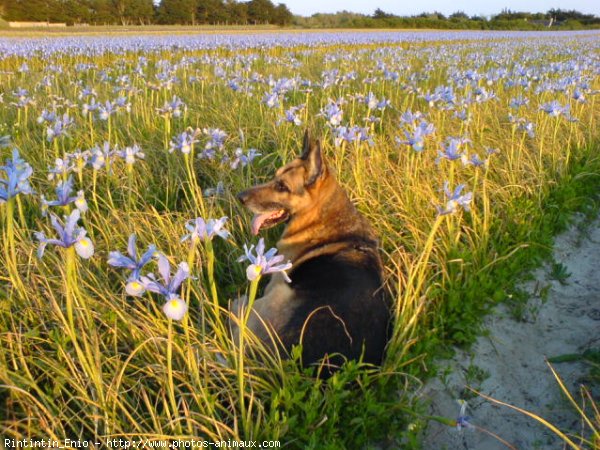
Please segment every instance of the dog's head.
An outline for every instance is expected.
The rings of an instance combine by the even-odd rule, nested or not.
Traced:
[[[328,171],[323,159],[320,141],[311,139],[307,130],[304,136],[302,155],[276,171],[275,178],[266,183],[255,186],[238,194],[237,198],[255,215],[252,221],[252,232],[256,235],[262,229],[266,229],[287,221],[311,206],[314,200],[313,192],[327,176]]]

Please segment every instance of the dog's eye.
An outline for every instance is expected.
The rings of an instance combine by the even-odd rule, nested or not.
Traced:
[[[279,180],[278,179],[275,183],[274,187],[276,191],[281,192],[290,192],[289,188],[283,182]]]

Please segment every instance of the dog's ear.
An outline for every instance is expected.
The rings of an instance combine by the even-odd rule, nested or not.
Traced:
[[[305,183],[305,186],[310,186],[316,182],[319,177],[323,174],[323,161],[322,150],[320,140],[314,141],[309,140],[307,144],[307,148],[304,150],[302,159],[306,161],[307,175]]]
[[[309,130],[308,127],[305,131],[303,139],[303,142],[302,155],[299,157],[303,160],[307,160],[310,150],[310,143],[311,143]]]

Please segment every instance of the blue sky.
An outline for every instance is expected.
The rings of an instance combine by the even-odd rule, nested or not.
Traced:
[[[293,13],[308,16],[316,12],[335,12],[343,10],[371,14],[378,7],[385,11],[399,15],[412,15],[427,11],[431,12],[438,11],[447,15],[458,10],[462,10],[470,15],[478,14],[487,15],[499,12],[505,7],[516,11],[544,12],[552,8],[573,9],[586,13],[600,15],[600,0],[488,0],[484,1],[468,0],[455,0],[451,1],[437,0],[421,0],[417,1],[393,0],[274,0],[274,3],[284,2]]]

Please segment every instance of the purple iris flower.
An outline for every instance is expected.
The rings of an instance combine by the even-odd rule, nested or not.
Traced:
[[[460,149],[461,146],[471,141],[465,138],[455,138],[451,137],[447,139],[446,144],[442,144],[443,151],[438,151],[438,157],[435,162],[438,163],[442,159],[446,159],[450,161],[454,161],[462,158],[464,151]]]
[[[425,136],[422,131],[421,127],[417,127],[412,133],[406,130],[404,132],[406,138],[405,140],[399,139],[401,138],[396,137],[396,142],[401,145],[408,145],[412,147],[415,151],[420,152],[424,149],[424,140]]]
[[[190,238],[193,244],[199,240],[204,241],[211,240],[215,235],[227,240],[231,233],[224,229],[225,224],[228,219],[229,218],[225,216],[219,219],[210,219],[206,221],[201,217],[191,220],[186,223],[186,229],[191,233],[184,236],[181,240],[182,243]]]
[[[327,124],[335,127],[340,125],[343,117],[343,111],[340,107],[338,103],[332,102],[331,101],[323,108],[322,108],[319,115],[324,116],[327,120]]]
[[[408,110],[402,114],[400,118],[401,122],[408,125],[412,125],[423,118],[423,114],[422,113],[417,111],[418,112],[412,113],[412,110]]]
[[[51,123],[55,122],[57,118],[56,113],[55,111],[47,111],[45,108],[41,113],[39,117],[37,119],[37,124],[41,124],[46,122]]]
[[[473,93],[475,98],[475,102],[478,103],[482,103],[487,101],[492,100],[497,98],[495,93],[491,92],[488,92],[485,88],[481,87],[479,87],[475,89]]]
[[[428,104],[431,108],[432,107],[436,104],[435,103],[441,100],[440,94],[437,92],[433,92],[435,93],[427,93],[421,96]]]
[[[101,147],[97,145],[91,149],[91,156],[89,159],[89,164],[91,164],[94,170],[99,170],[111,161],[111,160],[116,153],[116,150],[112,149],[109,142],[105,141]]]
[[[251,262],[246,271],[247,277],[249,281],[253,281],[263,275],[281,272],[286,282],[292,282],[285,271],[292,267],[291,262],[280,264],[284,259],[284,255],[276,255],[278,249],[272,248],[265,253],[265,244],[262,237],[256,247],[253,244],[249,249],[245,243],[244,248],[245,254],[238,258],[237,262],[242,262],[247,260]],[[255,254],[251,253],[255,249]]]
[[[83,99],[87,97],[95,97],[97,96],[97,92],[93,88],[85,87],[87,88],[83,88],[78,96],[79,99]]]
[[[202,130],[204,134],[209,136],[209,141],[205,144],[205,149],[209,150],[214,149],[222,149],[224,145],[224,142],[228,135],[224,131],[217,128],[206,128]]]
[[[470,417],[466,415],[467,402],[463,400],[458,400],[459,406],[460,404],[460,409],[459,414],[456,420],[456,427],[459,432],[464,428],[468,429],[474,427],[470,422]]]
[[[518,126],[518,129],[527,133],[530,138],[534,138],[535,136],[535,123],[526,121],[527,120],[523,120]]]
[[[509,105],[511,108],[516,109],[521,108],[519,107],[525,106],[529,103],[529,99],[525,97],[521,96],[517,96],[517,97],[511,99]]]
[[[335,146],[338,147],[345,141],[349,143],[356,142],[361,142],[366,141],[370,145],[375,145],[373,140],[368,133],[368,129],[363,127],[355,126],[349,128],[344,126],[339,126],[335,131],[336,136],[334,142]]]
[[[129,103],[127,97],[123,96],[120,96],[115,100],[114,105],[117,110],[124,110],[128,113],[131,112],[131,103]]]
[[[283,122],[287,122],[292,123],[297,126],[302,126],[302,121],[298,114],[305,106],[304,104],[293,107],[290,108],[284,112],[285,116],[279,120],[278,120],[277,124],[279,125]]]
[[[124,149],[116,152],[116,155],[124,159],[127,165],[132,165],[135,163],[137,159],[144,159],[145,155],[142,151],[141,147],[135,143],[133,146],[127,147]]]
[[[584,92],[578,89],[575,89],[572,95],[572,98],[576,101],[580,103],[586,103],[586,98]]]
[[[558,101],[555,100],[544,104],[540,106],[540,110],[546,112],[549,116],[553,117],[557,117],[561,115],[568,115],[570,107],[569,105],[562,106]]]
[[[171,140],[169,152],[172,153],[176,150],[180,151],[184,154],[189,154],[191,151],[193,145],[198,142],[197,138],[200,133],[200,129],[193,130],[188,128],[188,131],[184,131]]]
[[[180,118],[182,114],[187,108],[186,104],[177,96],[173,96],[171,102],[166,102],[162,108],[157,108],[157,112],[161,115],[171,115],[176,118]]]
[[[470,211],[470,204],[472,201],[472,192],[467,193],[461,196],[461,193],[465,186],[461,184],[456,187],[453,192],[449,190],[449,183],[446,181],[443,188],[446,196],[448,200],[444,208],[437,206],[439,216],[440,215],[446,215],[455,213],[461,206],[465,211]]]
[[[241,148],[237,148],[234,153],[234,158],[230,162],[230,166],[233,171],[239,167],[244,167],[252,163],[252,162],[256,157],[263,155],[256,150],[258,149],[250,148],[245,154]]]
[[[262,101],[267,107],[272,108],[277,107],[280,105],[279,98],[279,94],[276,92],[266,92],[264,96],[263,97]]]
[[[128,239],[128,257],[117,251],[112,251],[109,253],[108,264],[114,267],[119,267],[128,269],[132,271],[130,279],[138,280],[142,269],[151,259],[157,252],[156,246],[152,244],[148,246],[147,250],[138,258],[136,246],[136,236],[133,232]]]
[[[47,244],[51,244],[66,248],[74,246],[78,255],[85,259],[90,258],[94,253],[94,247],[90,239],[86,235],[86,230],[76,224],[80,217],[80,210],[74,209],[69,216],[64,216],[64,226],[61,224],[56,215],[50,213],[51,222],[58,235],[58,239],[50,239],[42,232],[35,232],[34,236],[40,243],[37,253],[38,258],[42,258]]]
[[[0,204],[1,204],[21,193],[26,195],[33,194],[33,189],[29,183],[29,179],[33,173],[32,167],[20,157],[18,149],[13,149],[12,155],[12,159],[7,159],[5,165],[0,166],[0,171],[4,171],[6,178],[0,178]]]
[[[90,103],[84,103],[82,106],[82,115],[86,115],[95,111],[101,106],[101,104],[96,102],[96,98],[92,97],[89,102]]]
[[[115,114],[117,110],[114,104],[108,100],[104,103],[105,104],[98,107],[99,112],[98,116],[100,120],[107,121],[110,117],[111,115]]]
[[[140,280],[145,289],[148,291],[163,295],[167,301],[178,298],[177,292],[182,284],[190,275],[189,267],[186,262],[181,262],[178,266],[177,270],[174,276],[171,276],[170,270],[170,264],[166,256],[161,254],[158,259],[158,269],[162,282],[157,279],[155,275],[151,273],[146,276],[141,276]]]
[[[73,126],[74,121],[66,112],[62,118],[59,117],[55,119],[51,126],[47,127],[46,131],[47,133],[47,141],[51,142],[55,139],[60,137],[66,135],[69,128]]]
[[[72,203],[74,203],[76,207],[81,213],[85,213],[88,208],[87,203],[84,198],[83,191],[79,191],[75,197],[71,195],[73,188],[73,179],[71,175],[66,181],[60,181],[55,190],[57,198],[56,200],[46,201],[42,195],[42,215],[46,216],[46,211],[49,206],[66,206]]]
[[[468,110],[467,109],[464,109],[457,111],[454,113],[454,117],[455,117],[464,122],[470,122],[470,114]]]
[[[18,89],[11,94],[17,99],[17,103],[11,102],[10,104],[18,108],[23,108],[35,104],[35,101],[29,96],[29,92],[25,89],[17,88]]]
[[[486,165],[488,161],[488,159],[481,159],[481,158],[478,154],[474,154],[469,157],[468,157],[466,153],[464,153],[461,158],[461,160],[464,166],[473,165],[471,166],[477,167],[481,167]]]
[[[371,109],[375,109],[379,103],[379,101],[375,95],[371,92],[369,92],[365,98],[364,101],[368,108]]]

